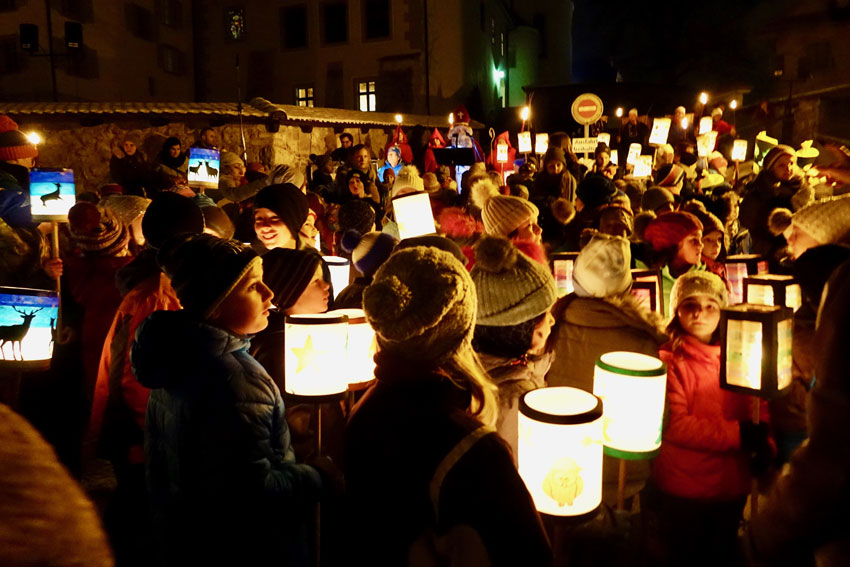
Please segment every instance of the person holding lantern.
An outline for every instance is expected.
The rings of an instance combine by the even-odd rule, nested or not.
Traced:
[[[377,382],[353,409],[345,433],[345,469],[349,501],[350,561],[354,564],[387,565],[417,564],[425,561],[439,563],[543,566],[552,563],[549,544],[531,498],[514,465],[508,446],[492,429],[499,414],[495,388],[471,346],[478,304],[475,284],[462,263],[452,253],[423,245],[396,251],[378,270],[371,285],[364,290],[363,304],[367,320],[376,333],[379,350],[375,357]]]
[[[660,535],[669,556],[657,558],[672,565],[731,565],[736,561],[738,526],[751,485],[751,472],[759,476],[766,471],[775,450],[768,433],[767,403],[760,400],[762,421],[756,425],[750,421],[751,403],[750,397],[720,389],[719,311],[727,304],[727,289],[720,278],[708,272],[690,272],[681,276],[673,286],[670,305],[673,318],[666,329],[672,339],[659,349],[659,356],[668,368],[665,424],[660,452],[653,464],[653,485],[648,495],[650,509],[658,515]]]

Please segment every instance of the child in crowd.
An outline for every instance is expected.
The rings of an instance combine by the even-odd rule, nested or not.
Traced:
[[[763,473],[772,458],[772,445],[768,436],[767,403],[761,402],[762,421],[758,424],[751,422],[751,401],[749,397],[720,389],[720,357],[719,332],[720,312],[727,302],[727,290],[721,279],[714,274],[700,271],[683,274],[673,286],[670,305],[674,317],[666,328],[672,339],[660,348],[659,356],[668,367],[666,416],[660,453],[653,464],[653,477],[658,490],[657,509],[660,531],[671,565],[733,565],[736,554],[738,526],[751,484],[750,473]]]

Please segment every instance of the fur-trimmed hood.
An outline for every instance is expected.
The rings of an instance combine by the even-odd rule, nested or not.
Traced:
[[[540,355],[527,355],[519,359],[505,357],[483,353],[478,353],[479,358],[494,383],[498,386],[500,399],[505,403],[509,403],[526,392],[545,386],[545,376],[551,366],[553,359],[553,353],[549,352]]]
[[[664,330],[664,322],[660,315],[651,311],[640,303],[638,299],[629,293],[601,298],[583,298],[571,294],[559,300],[553,308],[553,315],[557,325],[563,321],[568,323],[587,327],[604,328],[627,326],[638,328],[650,334],[661,343],[666,342],[667,336]],[[553,328],[552,339],[556,335]]]

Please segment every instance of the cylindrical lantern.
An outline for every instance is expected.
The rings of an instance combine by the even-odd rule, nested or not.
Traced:
[[[328,266],[330,273],[334,295],[334,299],[349,283],[350,267],[350,260],[337,256],[324,256],[323,258]]]
[[[602,401],[597,397],[580,389],[568,387],[548,387],[527,392],[520,398],[518,424],[519,433],[518,452],[518,466],[519,472],[540,513],[557,517],[584,517],[593,515],[601,505],[602,489]]]
[[[518,133],[518,149],[520,153],[528,153],[532,151],[531,135],[532,134],[528,131]]]
[[[7,364],[23,366],[40,361],[47,361],[51,360],[54,344],[54,336],[57,326],[59,299],[56,291],[6,287],[0,287],[0,360]]]
[[[436,234],[436,230],[429,195],[425,192],[415,192],[395,197],[392,201],[393,210],[401,239],[430,234]]]
[[[601,399],[604,405],[603,428],[604,451],[608,455],[628,460],[648,459],[656,456],[661,444],[663,413],[666,394],[666,365],[655,357],[632,352],[617,351],[604,354],[597,360],[595,367],[593,393]]]
[[[290,395],[318,399],[338,396],[346,392],[348,387],[347,348],[348,316],[326,313],[324,314],[287,316],[285,322],[285,392]]]
[[[552,254],[552,269],[559,297],[562,297],[574,291],[572,280],[572,275],[578,252],[561,252]]]
[[[790,385],[792,377],[792,339],[793,311],[787,307],[743,304],[724,308],[721,312],[720,328],[721,332],[721,388],[765,398],[772,398]]]
[[[644,283],[648,283],[654,288],[654,292],[650,292],[649,298],[652,311],[656,312],[663,317],[665,314],[665,307],[663,299],[663,282],[660,270],[642,269],[632,269],[631,272],[634,284]],[[645,292],[641,291],[635,294],[639,297],[647,297]],[[645,287],[638,284],[637,289],[641,290]],[[654,303],[652,297],[654,296],[655,298]]]
[[[754,276],[746,277],[744,281],[744,302],[752,304],[785,306],[795,311],[802,305],[802,298],[800,286],[794,280],[792,276],[772,274],[762,274]]]
[[[727,256],[725,263],[727,272],[727,276],[731,289],[729,300],[730,306],[743,302],[744,284],[744,279],[749,276],[767,273],[768,269],[767,262],[762,259],[762,257],[756,254],[740,254]]]
[[[348,324],[347,353],[348,361],[345,371],[349,386],[356,386],[371,382],[374,378],[375,363],[373,359],[376,351],[375,332],[368,323],[363,309],[340,309],[328,313],[333,316],[348,316]]]
[[[535,141],[535,153],[540,155],[545,154],[548,148],[548,133],[537,133]]]

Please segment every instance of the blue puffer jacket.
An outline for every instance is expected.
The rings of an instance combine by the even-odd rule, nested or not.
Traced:
[[[305,520],[306,505],[317,501],[321,480],[314,468],[295,463],[281,395],[266,371],[248,353],[249,341],[193,319],[184,311],[170,312],[156,311],[139,326],[131,353],[132,369],[141,383],[152,390],[147,409],[145,451],[148,484],[156,527],[162,531],[166,562],[199,561],[199,551],[218,561],[233,558],[259,560],[263,557],[292,557],[291,540],[300,539],[297,526]]]

